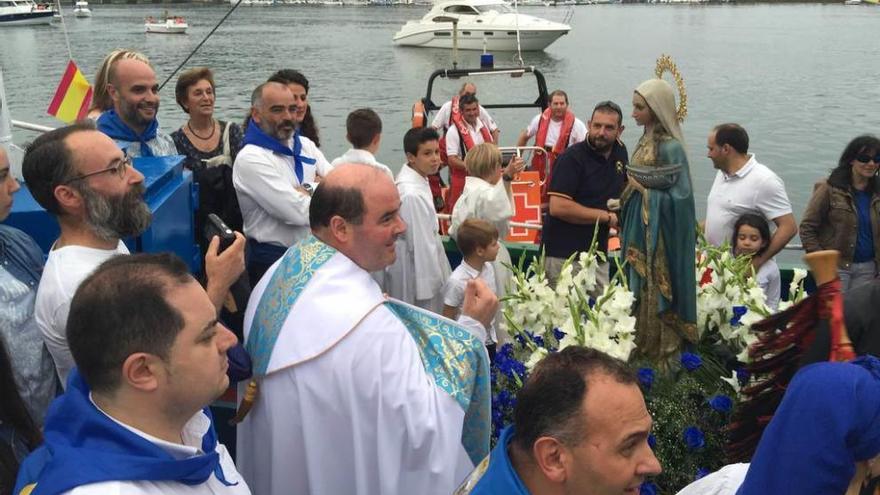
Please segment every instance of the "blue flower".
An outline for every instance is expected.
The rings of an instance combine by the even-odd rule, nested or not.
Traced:
[[[683,438],[688,449],[692,451],[702,449],[705,445],[705,438],[703,432],[698,428],[694,426],[690,426],[685,429],[683,433]]]
[[[716,395],[708,401],[711,407],[715,410],[719,412],[727,414],[732,410],[733,402],[731,398],[725,395]]]
[[[687,352],[682,352],[680,360],[682,365],[685,369],[689,371],[693,371],[701,367],[702,363],[702,360],[699,355],[693,353]]]
[[[745,386],[748,382],[750,378],[750,374],[744,367],[740,367],[736,369],[736,373],[738,381],[741,386]]]
[[[638,370],[638,379],[640,383],[645,390],[650,390],[653,384],[655,377],[655,373],[653,369],[645,367]]]
[[[554,328],[553,330],[553,334],[555,338],[559,341],[563,340],[562,339],[566,334],[558,328]]]
[[[695,478],[695,480],[698,480],[706,476],[711,473],[711,470],[704,468],[698,468]]]
[[[532,336],[532,339],[534,343],[538,346],[543,348],[544,346],[544,339],[540,336],[534,335],[536,336]]]
[[[741,324],[740,320],[745,313],[747,312],[747,308],[744,306],[735,306],[732,308],[733,316],[730,320],[730,324],[733,326],[740,326]]]
[[[657,495],[659,492],[659,488],[655,483],[651,482],[644,482],[640,487],[640,495]]]
[[[647,442],[650,448],[653,450],[655,449],[657,443],[656,436],[652,433],[647,437]]]

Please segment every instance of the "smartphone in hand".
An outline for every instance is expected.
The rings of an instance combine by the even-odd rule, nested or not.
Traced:
[[[208,215],[206,223],[204,227],[204,235],[209,243],[216,234],[220,239],[220,244],[218,250],[218,254],[223,252],[227,248],[235,241],[236,237],[234,231],[227,226],[220,217],[212,213]]]

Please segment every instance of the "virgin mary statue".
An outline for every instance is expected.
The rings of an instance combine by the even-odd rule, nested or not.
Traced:
[[[661,364],[666,363],[680,351],[686,341],[697,341],[696,314],[695,246],[695,209],[689,167],[678,116],[683,117],[684,111],[676,108],[674,90],[668,82],[658,78],[645,81],[636,88],[633,97],[633,118],[644,130],[630,161],[628,185],[622,196],[622,248],[627,262],[625,269],[630,288],[636,296],[636,356]]]

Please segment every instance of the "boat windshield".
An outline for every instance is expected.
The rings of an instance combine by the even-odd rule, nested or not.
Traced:
[[[477,10],[481,13],[486,13],[491,11],[495,11],[499,13],[514,13],[514,11],[508,4],[502,3],[498,3],[496,4],[491,4],[476,6]]]

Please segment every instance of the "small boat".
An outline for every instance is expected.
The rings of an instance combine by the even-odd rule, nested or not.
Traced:
[[[533,16],[518,13],[507,3],[502,0],[451,0],[436,5],[420,20],[407,22],[393,37],[393,41],[396,45],[452,49],[455,37],[459,49],[469,50],[516,51],[518,42],[517,29],[519,34],[519,43],[523,51],[541,51],[572,29],[569,25]]]
[[[92,13],[86,0],[78,0],[75,4],[74,13],[75,17],[80,18],[91,17]]]
[[[171,34],[186,34],[188,27],[188,25],[182,16],[166,16],[164,21],[160,21],[152,17],[147,18],[144,25],[146,33]]]
[[[44,4],[37,4],[31,0],[0,0],[0,26],[19,25],[49,24],[52,22],[55,12],[52,7]]]

